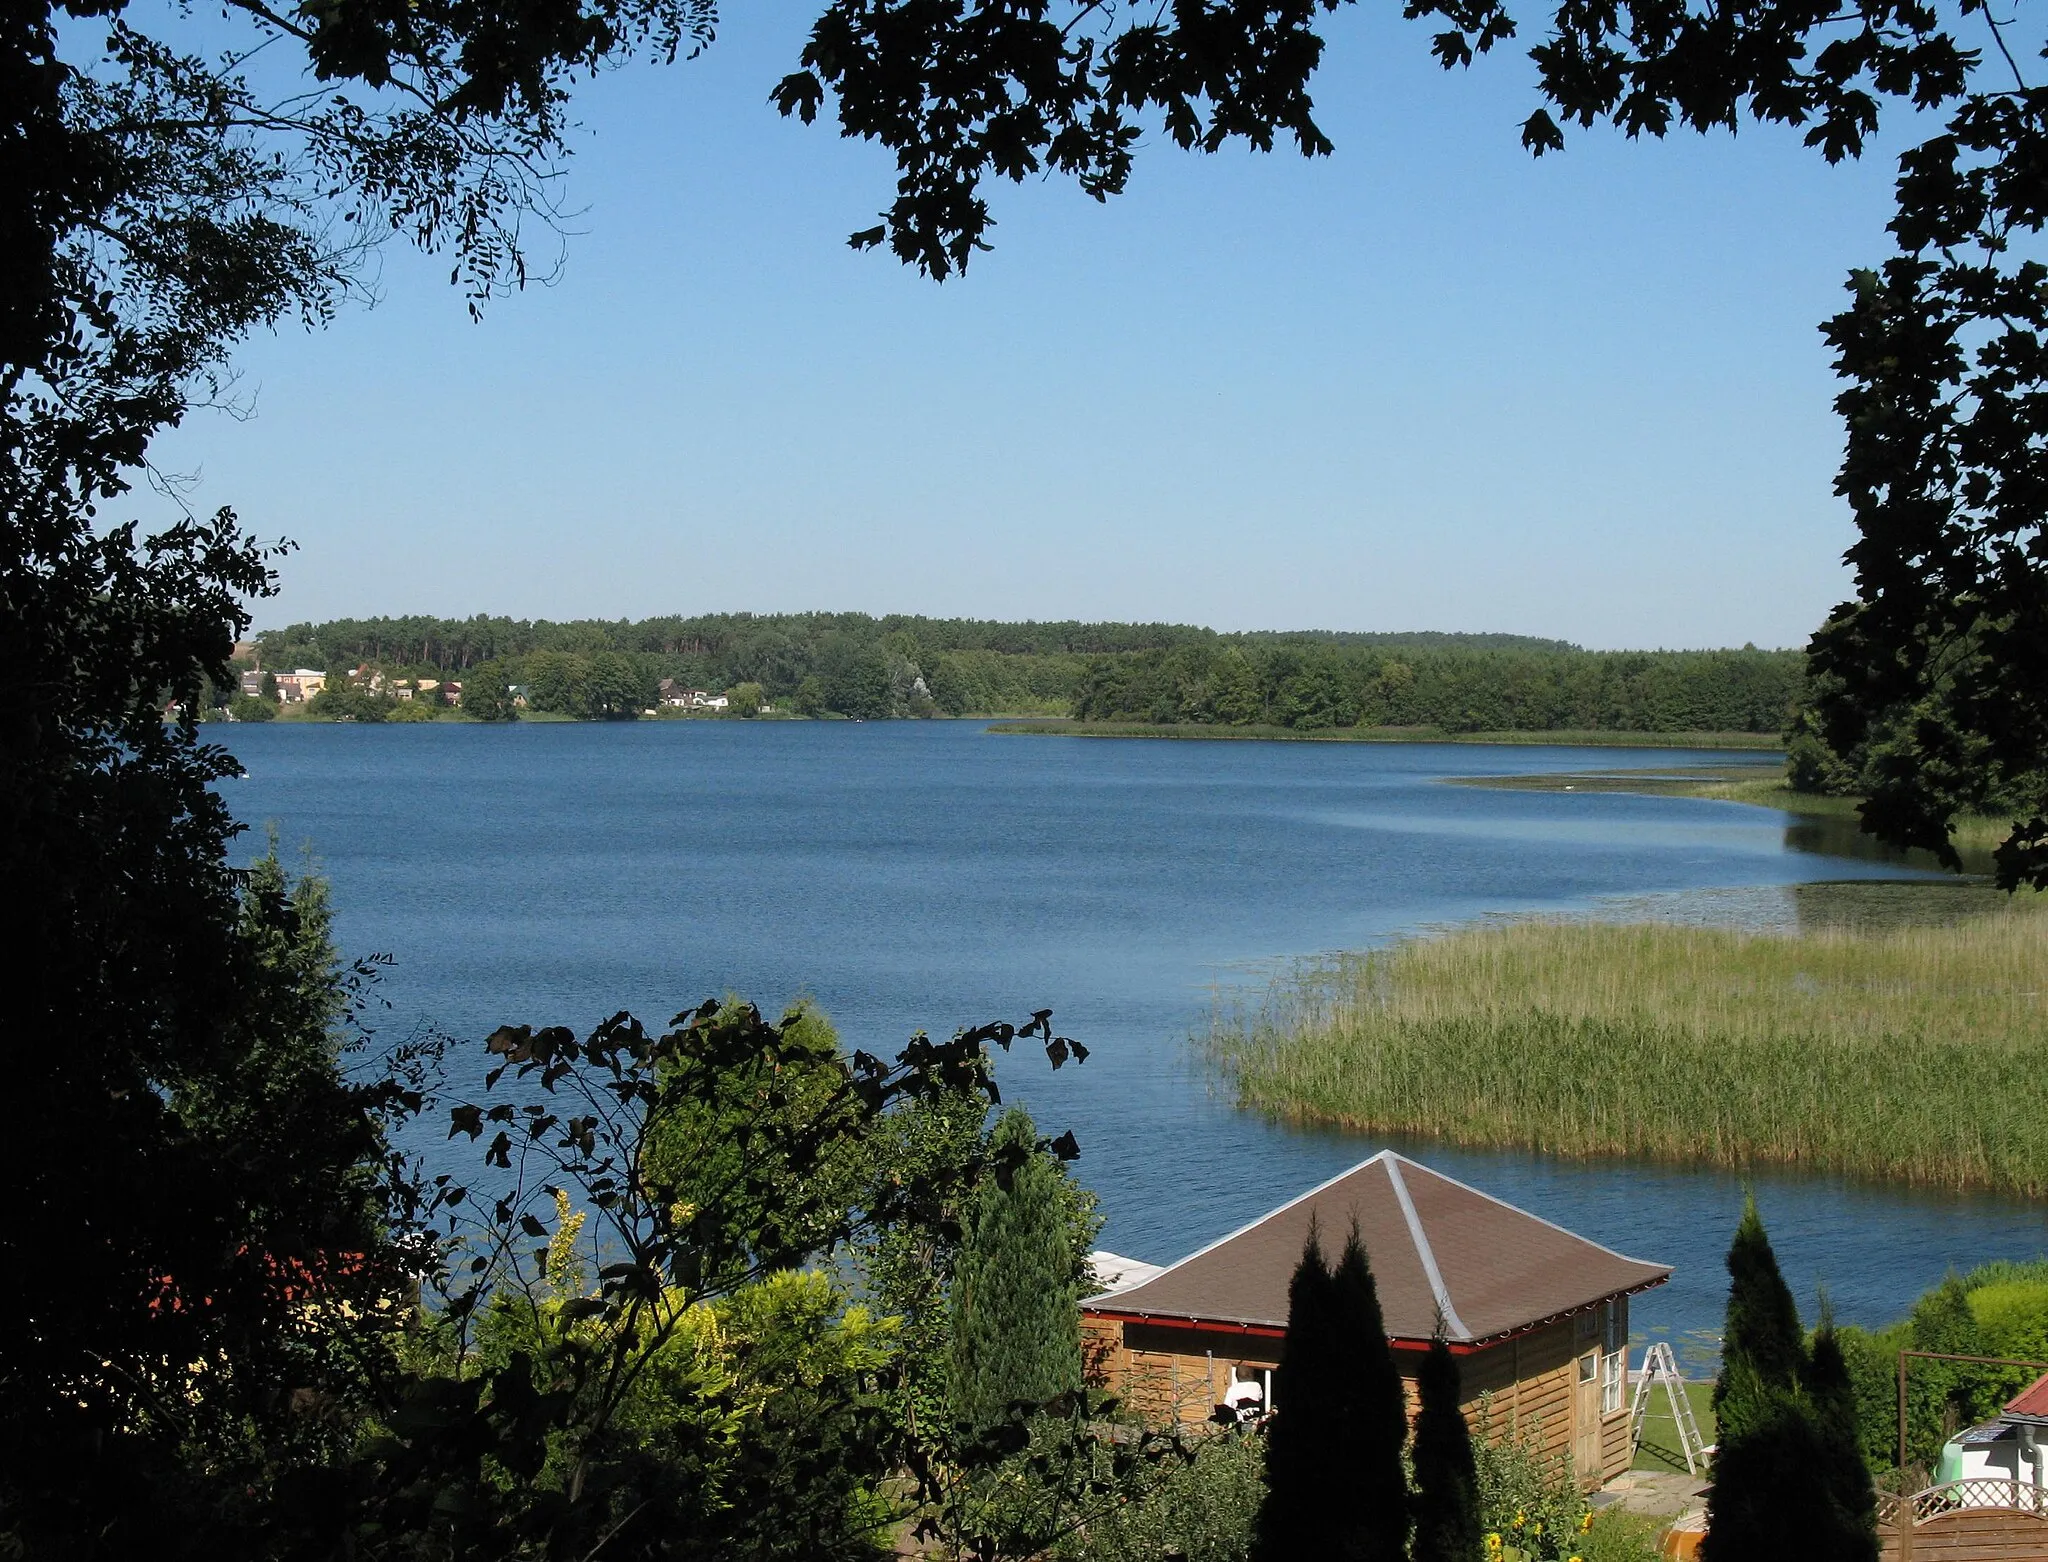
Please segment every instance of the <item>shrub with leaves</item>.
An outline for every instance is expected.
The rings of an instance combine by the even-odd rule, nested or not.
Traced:
[[[1527,1421],[1518,1429],[1503,1419],[1489,1396],[1482,1396],[1473,1449],[1482,1531],[1489,1559],[1519,1556],[1533,1562],[1559,1562],[1577,1553],[1578,1538],[1585,1533],[1589,1510],[1573,1476],[1568,1456],[1542,1451],[1537,1425]]]
[[[1191,1462],[1170,1470],[1155,1485],[1114,1506],[1058,1548],[1058,1562],[1157,1562],[1166,1558],[1183,1558],[1187,1562],[1248,1562],[1256,1517],[1263,1494],[1264,1437],[1253,1430],[1232,1428],[1206,1437],[1196,1447]]]

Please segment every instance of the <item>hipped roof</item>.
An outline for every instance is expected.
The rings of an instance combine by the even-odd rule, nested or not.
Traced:
[[[1397,1340],[1428,1341],[1440,1331],[1447,1341],[1468,1345],[1503,1337],[1608,1298],[1662,1284],[1670,1267],[1629,1258],[1390,1151],[1384,1151],[1136,1286],[1087,1302],[1088,1309],[1124,1317],[1285,1329],[1289,1283],[1313,1225],[1329,1262],[1335,1262],[1355,1221],[1373,1272],[1388,1334]]]

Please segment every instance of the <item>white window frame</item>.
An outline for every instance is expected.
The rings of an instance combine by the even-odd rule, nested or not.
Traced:
[[[1602,1364],[1601,1415],[1606,1416],[1616,1414],[1623,1408],[1625,1398],[1626,1360],[1625,1352],[1617,1350],[1605,1354]]]

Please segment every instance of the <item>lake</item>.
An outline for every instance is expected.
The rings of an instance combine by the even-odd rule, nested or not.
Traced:
[[[1453,777],[1731,763],[1744,755],[1599,748],[1079,739],[990,735],[979,723],[690,722],[612,724],[258,725],[216,728],[249,771],[224,791],[254,832],[274,820],[289,858],[305,845],[331,880],[344,953],[392,955],[377,1022],[388,1037],[425,1022],[474,1041],[501,1023],[590,1025],[623,1007],[654,1024],[706,997],[739,992],[772,1010],[801,995],[818,1002],[850,1045],[890,1052],[919,1027],[934,1033],[1051,1006],[1058,1029],[1094,1049],[1088,1064],[1053,1074],[1027,1049],[1000,1070],[1006,1098],[1028,1102],[1044,1131],[1073,1128],[1084,1152],[1075,1170],[1102,1197],[1107,1248],[1159,1263],[1183,1256],[1392,1141],[1285,1128],[1214,1097],[1186,1046],[1218,993],[1248,990],[1274,962],[1491,914],[1589,911],[1616,897],[1664,897],[1899,875],[1895,864],[1812,849],[1817,838],[1771,810],[1684,798],[1450,786]],[[1887,1323],[1948,1268],[2048,1251],[2041,1210],[2016,1202],[1761,1173],[1752,1179],[1779,1254],[1809,1316],[1822,1282],[1844,1321]],[[1734,1174],[1401,1144],[1407,1154],[1623,1252],[1677,1266],[1672,1284],[1638,1300],[1637,1327],[1682,1339],[1717,1330],[1726,1286],[1721,1261],[1744,1189]],[[482,1075],[480,1046],[455,1058],[456,1085]]]

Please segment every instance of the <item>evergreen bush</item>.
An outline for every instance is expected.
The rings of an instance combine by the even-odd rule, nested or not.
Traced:
[[[1392,1357],[1367,1256],[1354,1227],[1334,1270],[1325,1261],[1318,1235],[1312,1227],[1290,1287],[1289,1325],[1275,1382],[1266,1461],[1267,1491],[1259,1512],[1254,1554],[1264,1562],[1320,1556],[1350,1562],[1404,1562],[1410,1525],[1410,1499],[1403,1457],[1407,1426],[1404,1390]]]
[[[1854,1389],[1830,1323],[1824,1320],[1818,1360],[1808,1350],[1793,1300],[1780,1272],[1753,1199],[1748,1200],[1726,1261],[1731,1278],[1721,1372],[1714,1393],[1717,1445],[1702,1558],[1712,1562],[1875,1562],[1874,1498],[1857,1433]]]
[[[1420,1408],[1415,1427],[1411,1454],[1416,1492],[1412,1562],[1480,1562],[1482,1550],[1476,1467],[1469,1428],[1460,1405],[1460,1370],[1444,1339],[1433,1340],[1419,1377]]]
[[[949,1395],[954,1419],[979,1430],[999,1425],[1016,1402],[1043,1403],[1082,1387],[1078,1290],[1063,1170],[1048,1152],[1030,1153],[1004,1186],[991,1177],[978,1189],[955,1270],[950,1299]],[[999,1121],[990,1141],[994,1151],[1037,1144],[1036,1126],[1025,1111],[1014,1108]]]

